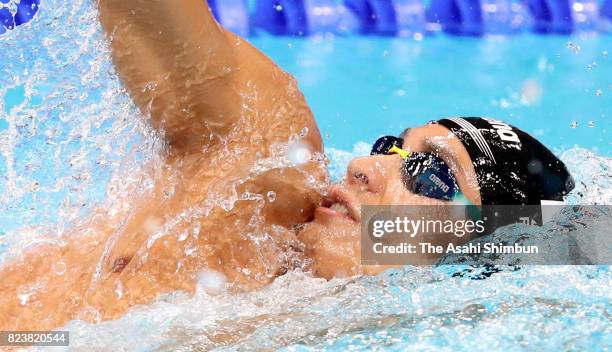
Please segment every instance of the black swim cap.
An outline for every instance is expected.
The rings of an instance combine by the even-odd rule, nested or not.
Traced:
[[[574,181],[562,161],[557,158],[551,151],[534,138],[517,128],[500,121],[493,119],[474,117],[441,119],[437,123],[447,128],[461,140],[472,160],[480,189],[481,200],[483,205],[541,205],[543,201],[563,201],[565,196],[574,188]]]

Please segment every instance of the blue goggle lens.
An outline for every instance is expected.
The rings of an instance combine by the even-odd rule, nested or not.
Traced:
[[[404,183],[408,190],[414,193],[428,197],[443,200],[450,200],[454,199],[459,190],[456,180],[451,170],[443,160],[434,154],[430,153],[414,152],[404,159],[403,172]],[[392,136],[383,136],[376,141],[373,146],[371,151],[371,155],[388,155],[393,153],[388,152],[395,146],[401,149],[404,139]]]
[[[407,188],[413,193],[437,199],[446,200],[452,200],[458,192],[459,189],[455,178],[451,170],[443,160],[434,154],[415,152],[405,159],[403,171],[404,182]]]

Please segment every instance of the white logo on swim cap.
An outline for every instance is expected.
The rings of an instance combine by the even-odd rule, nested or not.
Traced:
[[[498,120],[490,119],[485,118],[485,120],[491,124],[491,125],[496,131],[502,141],[507,142],[508,146],[515,148],[519,150],[521,149],[521,142],[518,136],[514,131],[511,126],[503,122]]]
[[[462,118],[451,118],[450,120],[454,122],[460,126],[470,136],[482,153],[488,157],[492,161],[493,165],[497,163],[489,145],[480,131],[480,130],[466,120]]]
[[[439,178],[434,174],[432,173],[429,177],[429,178],[434,184],[440,188],[446,193],[450,190],[449,186],[447,185]]]

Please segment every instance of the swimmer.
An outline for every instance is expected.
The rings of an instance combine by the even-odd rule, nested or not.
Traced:
[[[364,204],[446,204],[459,192],[473,204],[538,204],[542,200],[560,200],[574,187],[565,166],[549,151],[529,135],[503,122],[478,118],[445,119],[404,131],[400,137],[385,137],[376,142],[371,155],[355,159],[349,165],[345,181],[322,192],[317,185],[326,183],[327,172],[320,156],[324,149],[318,127],[294,79],[244,40],[222,28],[213,18],[205,1],[125,0],[99,0],[100,21],[110,41],[113,61],[122,82],[148,121],[164,141],[164,151],[155,165],[151,165],[153,180],[149,193],[129,188],[126,205],[102,207],[59,237],[59,244],[40,244],[6,260],[0,272],[0,330],[43,330],[59,327],[74,319],[97,322],[121,317],[130,307],[151,302],[161,294],[177,291],[194,293],[202,276],[213,275],[216,281],[231,283],[235,290],[256,289],[294,268],[301,268],[323,278],[377,273],[385,268],[359,265],[359,208]],[[259,163],[277,155],[280,148],[297,135],[304,160],[257,172]],[[237,200],[230,205],[213,201],[226,194],[274,195],[274,201]],[[140,175],[129,175],[137,180],[147,178]]]

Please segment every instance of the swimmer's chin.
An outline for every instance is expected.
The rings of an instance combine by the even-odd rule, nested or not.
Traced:
[[[313,221],[306,223],[298,234],[298,238],[304,245],[304,256],[311,261],[310,269],[315,276],[330,279],[337,277],[344,277],[357,275],[361,273],[359,262],[360,236],[360,224],[340,214],[332,213],[328,208],[316,209]]]

